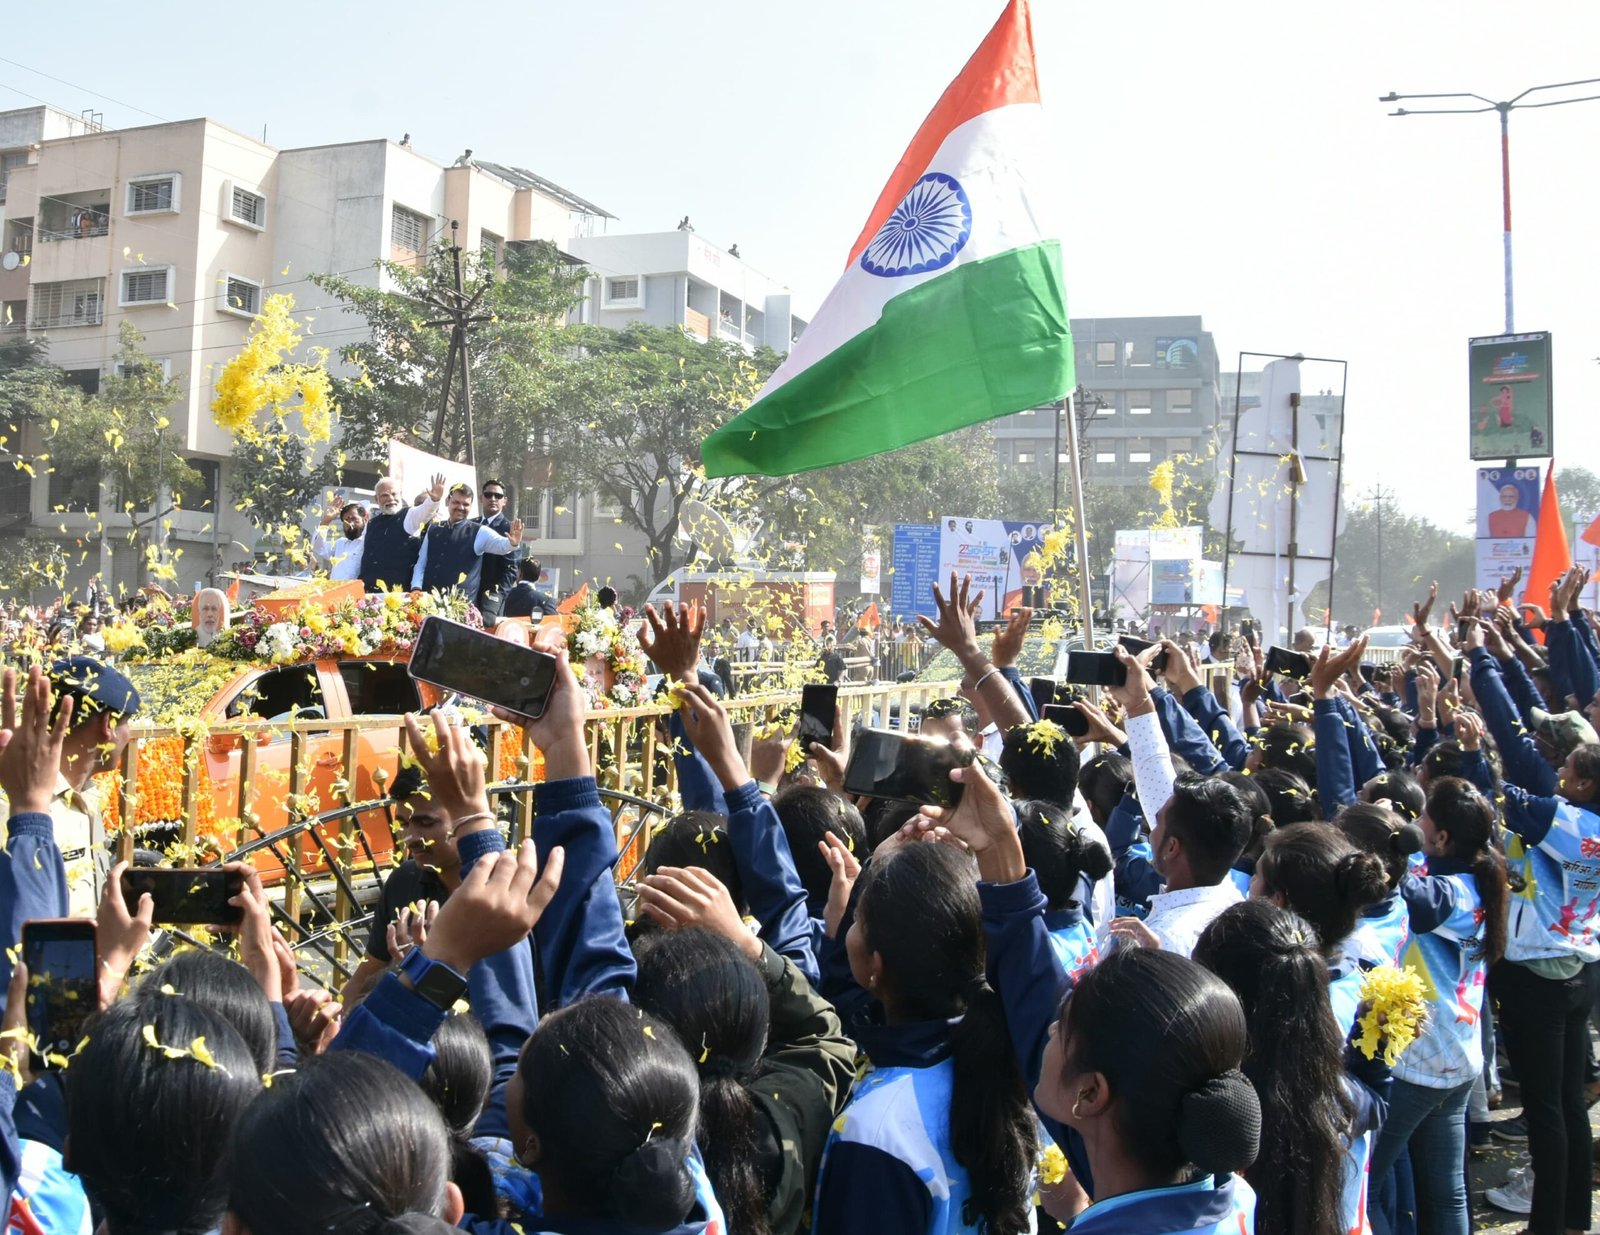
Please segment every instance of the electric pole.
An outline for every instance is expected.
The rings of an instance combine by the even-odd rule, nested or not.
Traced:
[[[470,326],[491,320],[491,315],[475,313],[493,282],[492,273],[469,298],[464,292],[461,264],[462,249],[457,240],[458,222],[450,220],[452,240],[450,248],[453,265],[453,288],[431,290],[422,297],[425,303],[446,316],[423,324],[429,327],[451,327],[439,408],[434,425],[433,448],[435,454],[441,453],[445,424],[458,367],[460,379],[459,406],[463,415],[465,463],[474,464],[474,440],[471,400],[469,341]]]

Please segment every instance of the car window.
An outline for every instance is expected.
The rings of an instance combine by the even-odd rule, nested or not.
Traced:
[[[256,717],[271,720],[288,720],[293,714],[310,718],[326,718],[326,705],[314,665],[297,665],[267,671],[250,683],[227,705],[226,714],[229,718]]]
[[[376,661],[344,661],[338,666],[349,697],[352,716],[391,715],[420,711],[421,701],[416,685],[404,664]]]

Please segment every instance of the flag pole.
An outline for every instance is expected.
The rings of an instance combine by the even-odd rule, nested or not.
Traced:
[[[1073,392],[1069,392],[1065,399],[1067,448],[1071,493],[1075,548],[1077,558],[1082,630],[1085,644],[1092,649],[1095,645],[1092,605],[1091,579],[1087,546],[1087,531],[1084,510],[1084,494],[1079,442],[1079,433]]]

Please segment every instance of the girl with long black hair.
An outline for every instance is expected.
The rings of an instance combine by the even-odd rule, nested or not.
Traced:
[[[1349,1032],[1356,1019],[1362,971],[1352,937],[1359,914],[1365,907],[1381,900],[1388,890],[1387,870],[1381,860],[1351,844],[1337,829],[1325,823],[1298,823],[1276,829],[1267,839],[1252,882],[1252,896],[1268,899],[1305,919],[1314,930],[1313,942],[1326,962],[1328,993],[1341,1035]]]
[[[666,925],[684,928],[650,932],[636,945],[639,972],[632,996],[635,1004],[668,1023],[692,1051],[699,1080],[700,1116],[697,1139],[715,1194],[732,1230],[745,1235],[794,1235],[801,1227],[814,1188],[824,1143],[854,1079],[855,1045],[844,1035],[835,1010],[815,993],[798,969],[746,929],[721,887],[704,890],[709,873],[667,869],[641,887],[641,902]]]
[[[1317,949],[1315,927],[1292,911],[1258,898],[1227,909],[1206,928],[1192,958],[1224,980],[1241,1000],[1249,1027],[1250,1049],[1242,1068],[1262,1100],[1261,1154],[1244,1174],[1257,1195],[1256,1228],[1258,1235],[1345,1235],[1366,1229],[1366,1166],[1373,1134],[1381,1122],[1388,1079],[1388,1067],[1346,1050],[1346,1033],[1337,1022],[1327,996],[1326,963]],[[1351,1065],[1361,1070],[1359,1081],[1346,1072]]]
[[[1412,856],[1421,852],[1426,842],[1421,827],[1396,810],[1379,803],[1359,803],[1343,807],[1332,823],[1356,847],[1377,857],[1384,865],[1389,891],[1381,900],[1363,909],[1352,937],[1360,963],[1400,965],[1410,938],[1409,911],[1400,890],[1401,880],[1410,872]],[[1421,814],[1425,802],[1418,806],[1417,815]]]
[[[877,999],[873,1017],[847,1026],[871,1063],[828,1138],[817,1193],[813,1227],[834,1235],[927,1235],[971,1231],[1002,1235],[1027,1229],[1031,1220],[1036,1122],[1012,1051],[1000,998],[985,980],[985,951],[972,861],[950,845],[892,842],[876,854],[861,875],[855,912],[845,940],[854,981]]]
[[[1035,1104],[1094,1201],[1072,1224],[1077,1235],[1107,1235],[1137,1231],[1250,1232],[1255,1205],[1253,1191],[1239,1176],[1257,1155],[1261,1116],[1256,1090],[1241,1070],[1249,1042],[1240,1000],[1221,980],[1185,957],[1159,950],[1124,946],[1081,976],[1062,1001],[1063,974],[1042,925],[1046,902],[1024,859],[1006,798],[978,767],[951,772],[966,788],[958,808],[924,812],[966,844],[977,859],[990,973],[1004,997],[1007,1024],[1026,1075],[1036,1079]]]
[[[1113,862],[1108,848],[1086,830],[1077,826],[1069,812],[1046,801],[1017,802],[1020,840],[1029,867],[1035,871],[1049,905],[1045,920],[1053,947],[1067,975],[1073,977],[1099,961],[1095,926],[1086,913],[1097,883],[1111,873]]]
[[[1413,935],[1403,959],[1424,975],[1430,996],[1427,1026],[1395,1066],[1389,1114],[1374,1150],[1371,1171],[1374,1180],[1384,1179],[1408,1144],[1420,1210],[1428,1214],[1430,1235],[1466,1235],[1469,1219],[1464,1173],[1467,1100],[1484,1062],[1480,1027],[1486,970],[1505,953],[1507,931],[1508,886],[1504,860],[1494,843],[1494,808],[1476,788],[1461,778],[1445,777],[1432,781],[1421,822],[1429,873],[1425,878],[1407,874],[1400,883]],[[1393,1229],[1383,1206],[1373,1209],[1374,1228],[1382,1235]]]

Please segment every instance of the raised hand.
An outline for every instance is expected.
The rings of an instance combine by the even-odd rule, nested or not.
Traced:
[[[1524,572],[1522,565],[1518,565],[1511,576],[1502,580],[1496,591],[1496,604],[1502,606],[1509,604],[1516,591],[1517,586],[1522,580]]]
[[[230,899],[229,904],[241,909],[243,914],[237,933],[240,959],[256,981],[269,1003],[283,1003],[282,973],[275,947],[277,936],[271,921],[269,903],[259,875],[253,865],[242,863],[228,863],[223,869],[238,873],[244,881],[240,893]]]
[[[1022,649],[1034,610],[1027,607],[1019,607],[1011,614],[1003,627],[997,628],[992,640],[991,661],[995,667],[1004,668],[1015,665]]]
[[[679,714],[689,739],[710,767],[725,789],[732,789],[747,782],[749,775],[737,748],[726,708],[698,681],[682,681],[673,687],[673,692],[682,702]]]
[[[1075,744],[1081,747],[1094,743],[1099,743],[1117,749],[1127,744],[1127,735],[1113,723],[1102,709],[1089,701],[1079,699],[1072,705],[1088,719],[1088,731],[1083,737],[1075,739]]]
[[[937,827],[942,827],[968,847],[977,859],[981,878],[989,882],[1010,883],[1021,879],[1027,871],[1011,805],[1001,790],[988,776],[978,762],[951,770],[950,777],[965,787],[960,801],[955,808],[921,807],[921,816]]]
[[[446,476],[442,473],[436,473],[432,478],[429,493],[433,501],[438,502],[444,498],[446,483]]]
[[[1485,727],[1482,720],[1475,712],[1465,709],[1457,710],[1454,719],[1454,727],[1456,738],[1463,751],[1471,752],[1479,751],[1485,734]]]
[[[1161,639],[1160,645],[1166,656],[1164,676],[1168,686],[1174,695],[1180,698],[1202,684],[1198,668],[1188,651],[1170,639]]]
[[[50,720],[52,694],[50,684],[39,666],[29,668],[28,682],[23,691],[20,720],[17,712],[16,671],[8,668],[0,679],[0,727],[6,736],[0,752],[0,787],[6,795],[12,814],[48,812],[60,774],[61,754],[66,736],[71,727],[75,699],[70,694],[62,698],[54,724]]]
[[[522,541],[524,530],[524,525],[520,517],[512,521],[507,537],[514,547],[519,547]]]
[[[410,752],[421,767],[432,802],[454,824],[477,816],[475,822],[488,826],[492,821],[486,790],[485,758],[471,740],[469,731],[458,716],[436,711],[432,714],[433,727],[437,740],[437,750],[430,750],[417,715],[405,715]]]
[[[848,906],[854,885],[861,872],[862,864],[852,852],[844,839],[829,831],[817,845],[830,870],[830,888],[824,914],[824,928],[828,938],[836,938]]]
[[[552,848],[540,872],[534,842],[524,841],[517,851],[490,852],[480,859],[438,913],[421,951],[431,959],[441,961],[463,975],[480,960],[525,940],[556,893],[564,863],[564,849]]]
[[[667,600],[659,612],[651,605],[645,605],[638,633],[641,648],[663,673],[680,680],[691,680],[697,662],[704,625],[704,610],[695,600],[678,605]]]
[[[96,932],[101,964],[99,979],[101,1011],[110,1007],[120,993],[122,984],[135,959],[148,942],[153,926],[154,901],[149,893],[141,893],[136,914],[129,913],[121,887],[121,879],[129,864],[119,861],[111,870],[104,885],[96,915],[97,928]]]
[[[637,890],[640,911],[661,925],[673,929],[701,927],[722,935],[736,944],[753,959],[758,959],[762,951],[761,939],[746,927],[726,887],[709,871],[699,867],[663,867],[639,880]]]
[[[977,641],[975,615],[985,594],[981,589],[972,596],[970,576],[962,577],[959,582],[953,570],[950,577],[950,591],[948,600],[936,582],[932,586],[937,615],[937,621],[918,615],[918,621],[937,643],[953,652],[964,667],[970,669],[984,662]]]
[[[1434,605],[1438,597],[1438,584],[1436,580],[1431,583],[1427,599],[1422,603],[1414,603],[1412,607],[1413,624],[1420,629],[1426,629]]]
[[[1110,686],[1106,688],[1108,695],[1122,707],[1126,715],[1130,717],[1153,711],[1154,706],[1151,697],[1151,682],[1146,666],[1157,652],[1160,645],[1147,649],[1136,658],[1124,647],[1119,644],[1110,649],[1126,671],[1126,680],[1122,686]]]

